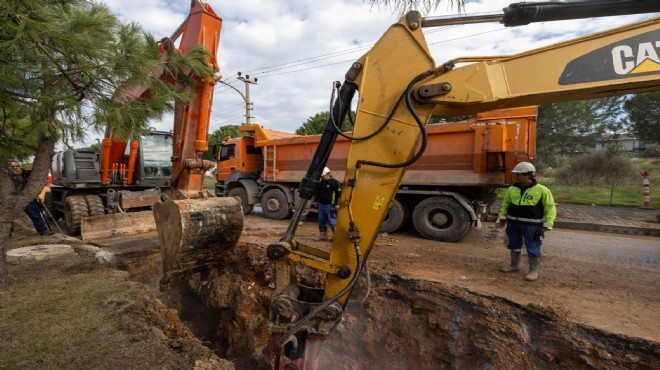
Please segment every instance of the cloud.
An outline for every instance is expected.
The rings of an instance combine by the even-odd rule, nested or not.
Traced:
[[[243,83],[236,80],[236,73],[240,71],[258,79],[258,83],[250,86],[250,97],[253,104],[252,119],[268,128],[291,132],[301,126],[306,119],[321,111],[328,110],[332,81],[343,81],[343,76],[353,62],[368,50],[398,17],[388,7],[373,7],[358,0],[337,0],[318,2],[299,0],[249,0],[231,1],[209,0],[208,4],[224,19],[218,56],[223,79],[240,90],[245,92]],[[649,18],[649,15],[638,15],[543,23],[513,28],[506,28],[496,23],[453,26],[425,30],[427,42],[437,64],[461,56],[492,55],[508,55],[555,43],[582,35]],[[157,0],[109,0],[105,2],[113,12],[125,20],[138,22],[157,38],[170,35],[188,15],[188,1]],[[227,124],[239,124],[245,121],[244,101],[239,93],[219,83],[214,96],[211,131]],[[510,0],[468,1],[464,11],[469,14],[482,13],[498,13],[512,2]],[[455,10],[441,4],[437,10],[439,16],[457,15]],[[157,128],[170,130],[172,117],[166,117],[162,122],[154,123]]]

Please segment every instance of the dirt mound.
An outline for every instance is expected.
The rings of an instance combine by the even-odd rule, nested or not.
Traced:
[[[327,341],[321,359],[321,368],[402,369],[550,369],[589,369],[640,369],[657,367],[660,351],[658,343],[616,335],[570,323],[555,312],[535,307],[521,306],[503,298],[478,294],[464,289],[426,281],[407,280],[394,276],[375,276],[371,297],[364,304],[349,306],[344,329],[333,333]]]
[[[350,302],[342,322],[328,338],[321,353],[320,368],[345,369],[516,369],[520,368],[585,369],[660,369],[660,344],[657,340],[658,257],[656,241],[639,238],[554,233],[549,239],[543,261],[543,278],[532,285],[524,281],[524,274],[500,274],[497,270],[505,258],[499,229],[486,228],[458,243],[438,243],[403,233],[380,236],[369,260],[372,279],[371,294],[364,303]],[[237,247],[225,255],[217,269],[187,275],[175,281],[166,295],[156,291],[160,274],[160,257],[155,247],[137,251],[124,247],[113,268],[99,266],[92,253],[71,242],[76,254],[42,261],[23,261],[10,266],[11,286],[0,291],[1,341],[0,368],[30,369],[35,368],[222,369],[271,369],[276,348],[268,331],[268,315],[274,292],[273,266],[266,256],[266,245],[277,240],[287,223],[258,219],[245,230]],[[299,229],[297,241],[316,243],[317,226],[306,222]],[[49,238],[20,236],[10,248],[44,243]],[[310,274],[300,268],[306,285],[321,287],[323,274]],[[158,242],[127,240],[125,246],[154,245]],[[360,297],[365,290],[362,278],[353,296]]]
[[[500,297],[481,294],[455,286],[388,275],[372,274],[372,287],[369,299],[363,304],[349,304],[343,321],[325,342],[320,359],[320,368],[347,369],[483,369],[538,368],[573,369],[577,368],[632,369],[657,368],[660,364],[660,345],[656,342],[613,334],[569,322],[564,318],[565,313],[532,305],[524,306]],[[190,309],[191,297],[195,296],[197,312],[211,311],[204,316],[213,320],[187,322],[194,330],[213,325],[217,336],[213,346],[220,355],[234,362],[237,369],[269,369],[273,365],[270,338],[266,330],[273,283],[269,262],[265,257],[265,247],[258,245],[242,244],[223,263],[222,274],[215,270],[207,275],[195,274],[171,290],[183,299],[178,302],[183,315]]]

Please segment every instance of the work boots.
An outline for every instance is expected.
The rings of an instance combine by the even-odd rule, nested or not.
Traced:
[[[528,255],[529,267],[529,271],[525,278],[526,280],[531,281],[536,281],[538,278],[538,273],[539,257],[530,255]]]
[[[322,227],[318,230],[320,230],[319,239],[321,241],[327,241],[328,239],[328,234],[327,227]]]
[[[519,265],[521,252],[519,251],[511,251],[510,254],[511,261],[509,266],[507,266],[500,268],[500,271],[506,273],[514,272],[519,271]]]

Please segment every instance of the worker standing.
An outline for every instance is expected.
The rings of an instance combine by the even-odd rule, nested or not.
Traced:
[[[506,226],[506,232],[508,239],[508,248],[510,252],[510,265],[500,269],[501,272],[514,272],[519,270],[519,265],[522,245],[524,241],[527,252],[529,264],[529,270],[525,280],[532,281],[537,280],[539,261],[541,254],[541,247],[544,236],[544,230],[551,230],[556,216],[556,209],[553,197],[549,189],[536,181],[536,170],[532,163],[526,162],[519,162],[512,171],[515,181],[513,185],[508,188],[504,198],[499,219],[500,226]]]
[[[324,167],[322,173],[320,187],[315,199],[319,203],[318,216],[318,221],[320,233],[319,239],[324,241],[328,239],[328,232],[327,227],[329,223],[332,232],[334,233],[336,222],[336,208],[338,208],[338,202],[341,192],[341,185],[337,180],[333,178],[328,167]]]
[[[35,199],[26,206],[24,210],[32,222],[36,230],[39,235],[51,235],[53,233],[48,227],[42,216],[37,200]],[[27,183],[30,172],[22,169],[18,161],[9,161],[9,170],[14,186],[16,194],[19,194],[23,189]]]

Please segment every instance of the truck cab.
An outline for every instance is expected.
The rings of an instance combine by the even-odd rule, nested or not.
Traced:
[[[231,174],[242,173],[254,173],[257,178],[263,167],[262,150],[255,146],[255,138],[250,136],[242,136],[244,137],[230,138],[217,146],[216,151],[217,170],[216,179],[219,181],[226,181]]]

